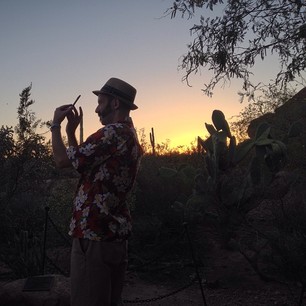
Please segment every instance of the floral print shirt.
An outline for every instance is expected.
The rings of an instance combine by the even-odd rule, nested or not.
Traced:
[[[131,218],[129,209],[127,205],[127,197],[133,186],[139,165],[140,159],[143,152],[139,144],[135,130],[131,118],[127,121],[107,125],[90,136],[84,143],[77,147],[70,146],[67,150],[67,154],[72,163],[75,168],[81,175],[74,200],[73,213],[71,221],[69,234],[73,237],[78,238],[86,238],[91,240],[104,241],[124,240],[130,235],[131,229]]]

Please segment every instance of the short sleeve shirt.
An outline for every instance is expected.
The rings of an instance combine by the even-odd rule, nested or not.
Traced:
[[[71,221],[69,234],[73,237],[78,238],[86,238],[91,240],[104,241],[125,240],[130,234],[132,226],[130,212],[127,203],[127,197],[133,186],[138,169],[142,151],[138,141],[136,133],[131,120],[117,123],[107,125],[90,136],[84,143],[77,147],[70,146],[67,150],[67,154],[76,170],[81,174],[73,204],[73,213]]]

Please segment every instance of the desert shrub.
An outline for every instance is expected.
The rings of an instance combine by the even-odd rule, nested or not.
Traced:
[[[67,244],[65,240],[60,236],[64,236],[68,240],[70,240],[68,233],[70,221],[72,213],[72,204],[75,191],[78,179],[77,177],[70,177],[74,175],[74,174],[71,168],[70,173],[66,169],[66,176],[57,177],[52,180],[52,184],[50,187],[50,193],[46,203],[50,209],[49,211],[49,215],[52,221],[49,222],[48,233],[48,246],[57,245],[63,245]],[[60,233],[56,233],[57,230]]]
[[[306,216],[306,207],[304,186],[305,181],[299,173],[282,172],[279,176],[277,184],[271,186],[271,192],[272,198],[264,200],[248,217],[248,225],[253,231],[249,230],[250,236],[248,240],[240,244],[245,249],[252,250],[250,254],[245,254],[248,259],[259,271],[264,279],[272,279],[282,281],[289,280],[305,284],[306,234],[305,220]],[[257,235],[257,239],[253,238]],[[262,248],[263,244],[266,247]]]
[[[159,253],[163,253],[164,258],[168,255],[173,257],[174,249],[180,248],[178,241],[183,233],[183,215],[181,210],[176,209],[176,202],[185,202],[192,191],[194,184],[194,177],[197,170],[195,166],[199,164],[198,159],[202,158],[196,154],[184,154],[152,155],[147,154],[143,157],[137,179],[137,183],[135,191],[136,203],[132,211],[133,223],[133,233],[130,242],[130,249],[131,255],[136,257],[149,255],[150,257],[158,256]],[[149,246],[150,254],[144,254],[145,246]]]

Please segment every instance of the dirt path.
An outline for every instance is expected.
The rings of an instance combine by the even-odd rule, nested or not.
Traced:
[[[293,306],[297,306],[297,301],[298,291],[294,292],[294,298],[286,286],[258,281],[256,285],[248,283],[226,287],[222,285],[216,288],[208,288],[204,285],[204,294],[207,306]],[[196,306],[205,305],[202,296],[199,285],[196,281],[189,287],[177,293],[171,294],[181,287],[173,285],[156,284],[142,280],[134,274],[130,274],[127,278],[123,294],[123,299],[127,305],[169,306]],[[0,280],[0,292],[3,285],[8,281]],[[166,298],[159,298],[166,295]]]
[[[247,262],[239,252],[235,252],[223,250],[217,250],[212,255],[214,259],[214,264],[202,271],[202,277],[207,278],[203,285],[205,298],[207,306],[294,306],[298,305],[298,300],[301,288],[294,286],[288,286],[278,283],[262,281],[256,273],[252,270]],[[205,305],[203,299],[200,286],[197,280],[189,287],[181,291],[166,298],[154,300],[156,298],[173,292],[189,283],[179,281],[181,276],[188,280],[188,275],[194,275],[193,267],[189,272],[181,271],[171,272],[172,278],[169,280],[170,275],[165,275],[160,282],[154,281],[149,281],[140,274],[128,273],[123,296],[125,300],[148,300],[151,302],[145,303],[139,303],[138,305],[184,306],[195,305]],[[304,299],[304,305],[306,305],[306,296]]]
[[[204,294],[207,306],[292,306],[297,306],[299,292],[297,287],[291,291],[285,286],[280,284],[263,282],[241,259],[240,255],[236,253],[229,254],[224,254],[224,262],[219,260],[219,266],[215,266],[206,271],[207,282],[203,284]],[[152,281],[138,273],[127,273],[127,277],[123,295],[126,305],[181,306],[205,305],[203,299],[198,281],[194,281],[190,286],[183,290],[179,291],[179,289],[189,284],[180,280],[181,271],[177,271],[177,279],[174,278],[168,279],[168,275],[163,275],[163,281]],[[0,292],[2,286],[11,280],[5,278],[5,275],[9,275],[9,270],[2,263],[0,266]],[[306,306],[306,297],[304,303]],[[160,297],[167,296],[163,298]]]
[[[236,282],[233,286],[221,286],[218,288],[210,288],[204,287],[204,294],[207,306],[274,306],[297,306],[297,296],[298,292],[295,292],[295,299],[287,288],[282,285],[267,283],[257,280],[257,284],[251,283],[245,283],[240,285]],[[205,305],[202,296],[199,284],[196,282],[191,286],[180,292],[165,298],[155,300],[153,299],[170,293],[178,289],[179,287],[159,285],[148,283],[138,278],[134,275],[130,275],[127,280],[123,296],[124,300],[128,301],[127,306],[131,300],[134,305],[173,306]],[[145,300],[140,303],[133,303],[138,300]]]

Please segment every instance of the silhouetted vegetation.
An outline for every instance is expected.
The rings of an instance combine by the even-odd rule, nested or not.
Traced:
[[[272,131],[271,126],[265,123],[259,124],[255,137],[237,144],[223,113],[216,109],[212,115],[212,124],[205,124],[210,137],[198,141],[199,147],[193,146],[183,153],[178,150],[159,147],[154,138],[154,129],[150,130],[150,146],[143,131],[139,132],[140,141],[146,153],[143,158],[135,187],[129,199],[129,203],[134,221],[134,229],[130,241],[130,270],[148,271],[158,279],[162,274],[152,274],[152,269],[166,266],[176,272],[180,271],[181,279],[187,278],[185,267],[192,274],[192,263],[183,224],[187,224],[197,251],[197,264],[205,270],[215,260],[210,255],[211,251],[226,249],[241,253],[250,265],[263,280],[294,284],[298,283],[301,287],[300,301],[302,301],[306,284],[306,241],[305,169],[304,156],[299,155],[299,162],[288,165],[289,158],[293,157],[291,149],[296,150],[300,134],[304,131],[302,125],[293,123],[291,128],[276,135]],[[41,123],[30,108],[35,103],[30,98],[31,85],[22,91],[18,111],[18,125],[14,128],[1,126],[0,131],[0,163],[2,171],[0,190],[0,259],[12,269],[15,278],[38,274],[42,272],[42,253],[46,208],[50,208],[49,215],[57,227],[48,226],[47,256],[47,271],[58,272],[51,263],[69,246],[70,239],[67,235],[73,196],[79,175],[72,169],[58,171],[54,166],[49,142],[36,131]],[[62,258],[60,264],[69,263],[69,252]],[[69,264],[60,268],[69,275]]]
[[[193,25],[189,32],[195,37],[188,47],[188,52],[182,56],[180,68],[186,71],[184,79],[188,84],[189,77],[199,72],[203,69],[214,72],[211,78],[204,86],[203,91],[208,95],[212,95],[214,89],[217,84],[229,82],[234,79],[242,79],[242,94],[253,98],[255,90],[261,89],[262,83],[254,84],[253,80],[253,68],[258,61],[268,60],[270,54],[278,60],[279,66],[272,83],[285,88],[292,81],[301,79],[306,68],[305,51],[306,26],[305,21],[305,11],[306,5],[304,1],[270,0],[244,1],[198,0],[178,0],[164,13],[174,18],[179,15],[183,18],[192,18],[200,13],[198,22]]]

